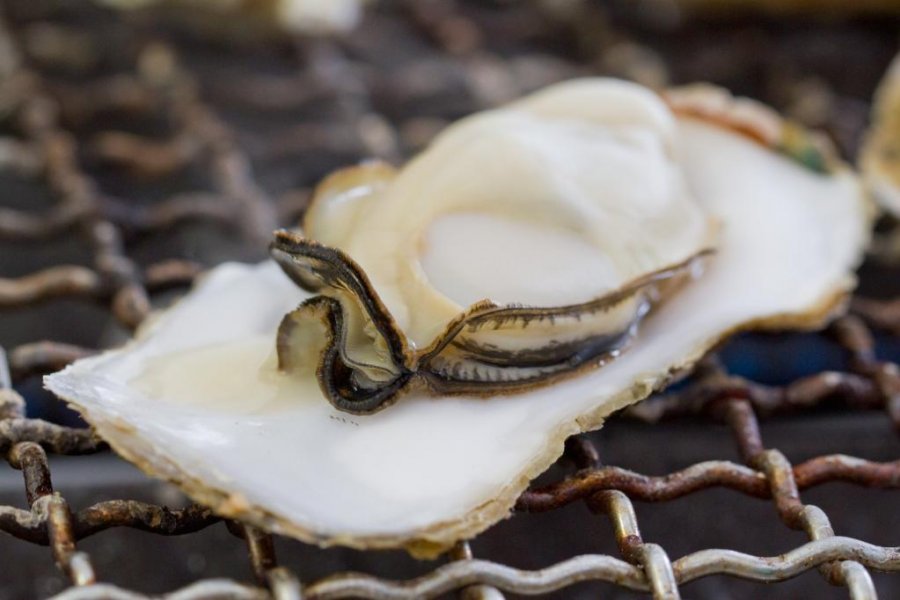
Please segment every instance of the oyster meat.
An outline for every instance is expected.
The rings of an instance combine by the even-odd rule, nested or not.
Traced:
[[[873,210],[857,179],[816,136],[790,125],[767,108],[706,86],[673,91],[661,97],[634,85],[599,78],[563,83],[502,109],[469,118],[450,128],[399,172],[377,162],[342,172],[323,182],[301,232],[279,233],[273,260],[256,266],[228,264],[215,268],[183,300],[145,326],[126,347],[75,363],[45,380],[48,388],[71,403],[119,453],[152,474],[172,481],[219,513],[311,542],[359,547],[401,547],[430,556],[507,516],[520,492],[561,454],[566,436],[600,427],[606,416],[666,385],[729,335],[748,328],[818,328],[842,307],[869,238]],[[464,319],[512,305],[566,310],[533,327],[519,322],[519,314],[480,330]],[[391,401],[406,392],[392,407],[359,417],[335,408],[320,391],[331,382],[342,402]],[[497,378],[502,386],[525,379],[527,391],[484,397],[479,388]],[[460,365],[435,385],[436,357]],[[702,274],[693,278],[687,266],[712,247]],[[591,355],[584,363],[607,361],[601,368],[585,371],[579,364],[583,347]],[[552,385],[537,385],[549,364]],[[462,321],[462,338],[445,335]],[[555,380],[565,370],[578,376]]]
[[[622,350],[652,306],[698,270],[698,258],[713,248],[715,223],[698,205],[674,156],[676,121],[656,94],[623,81],[560,85],[499,110],[483,113],[458,122],[398,173],[383,163],[368,164],[335,173],[318,189],[300,232],[277,231],[271,253],[287,274],[304,289],[316,295],[284,319],[277,338],[281,370],[316,370],[324,395],[345,412],[366,413],[385,408],[403,392],[417,387],[435,394],[487,395],[524,391],[606,363]]]

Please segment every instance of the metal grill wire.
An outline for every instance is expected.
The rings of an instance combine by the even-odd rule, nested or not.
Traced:
[[[744,464],[712,459],[659,478],[600,464],[596,448],[584,436],[568,441],[566,455],[579,470],[555,483],[525,492],[516,506],[520,512],[549,511],[579,500],[612,521],[621,556],[580,555],[532,572],[474,558],[467,543],[459,544],[447,563],[412,581],[393,581],[366,574],[342,573],[302,584],[288,568],[278,565],[269,533],[229,521],[229,531],[246,542],[256,582],[252,585],[223,580],[204,580],[172,593],[171,598],[429,598],[457,590],[464,598],[501,598],[503,592],[538,595],[592,579],[652,594],[656,598],[679,598],[681,585],[713,573],[774,583],[816,567],[830,584],[845,586],[851,598],[877,598],[869,570],[900,571],[900,550],[835,535],[824,511],[800,501],[800,490],[835,480],[873,488],[900,488],[900,461],[878,463],[839,454],[820,456],[792,466],[780,450],[764,446],[757,417],[810,409],[824,401],[838,401],[855,410],[883,410],[900,432],[900,373],[896,364],[878,360],[868,324],[900,335],[900,302],[856,300],[854,315],[839,320],[828,332],[846,351],[847,370],[816,374],[781,387],[765,386],[728,374],[713,356],[705,361],[689,386],[675,393],[658,396],[627,411],[628,416],[650,422],[689,414],[728,423]],[[10,132],[0,136],[0,168],[43,183],[52,193],[56,204],[44,215],[0,207],[0,240],[28,243],[76,232],[93,251],[92,266],[55,265],[17,278],[0,279],[0,310],[10,310],[59,298],[80,298],[106,306],[121,325],[132,330],[147,316],[154,292],[188,285],[204,267],[179,257],[140,268],[127,252],[127,236],[159,233],[185,221],[207,221],[233,227],[246,240],[261,247],[275,225],[296,219],[308,194],[305,189],[290,189],[273,199],[255,182],[250,159],[227,122],[204,99],[201,85],[166,39],[143,38],[131,71],[82,79],[77,87],[50,80],[38,66],[89,71],[91,48],[80,29],[53,21],[60,7],[44,1],[29,11],[29,34],[0,27],[0,113]],[[29,509],[0,505],[0,530],[25,542],[49,546],[56,563],[73,585],[58,598],[143,598],[141,594],[98,582],[89,556],[76,548],[79,540],[113,527],[129,527],[167,536],[192,533],[220,521],[206,508],[194,505],[178,510],[136,501],[109,500],[75,511],[53,487],[46,453],[78,455],[104,451],[104,443],[89,430],[66,427],[25,416],[25,403],[12,385],[32,375],[49,372],[96,350],[40,339],[0,353],[0,451],[12,467],[22,471]],[[296,106],[320,97],[337,102],[341,118],[354,126],[349,134],[306,127],[281,140],[288,153],[303,148],[395,158],[420,145],[443,124],[440,118],[418,118],[396,126],[376,109],[355,65],[348,63],[346,48],[323,40],[294,47],[309,67],[303,78],[259,78],[270,93],[250,93],[240,85],[221,92],[258,110]],[[703,550],[672,560],[661,545],[643,542],[631,501],[665,502],[709,487],[725,487],[753,497],[770,498],[784,526],[805,532],[810,541],[778,557],[760,557],[729,550]],[[161,177],[191,165],[201,165],[210,179],[210,192],[179,192],[147,206],[109,197],[79,163],[83,142],[66,127],[112,109],[134,115],[161,112],[173,134],[164,140],[118,131],[99,132],[89,148],[95,158],[139,179]],[[394,8],[427,38],[459,62],[474,107],[493,104],[522,92],[501,74],[509,66],[478,54],[481,29],[452,2]],[[660,78],[659,64],[637,47],[618,45],[623,73],[639,80]],[[530,87],[575,74],[578,69],[561,64],[531,66]],[[407,71],[394,79],[410,87],[403,93],[437,102],[426,82]],[[38,29],[44,43],[28,45]],[[21,15],[22,7],[7,3],[6,10]]]

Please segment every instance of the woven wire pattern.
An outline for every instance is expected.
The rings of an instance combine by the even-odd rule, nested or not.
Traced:
[[[129,240],[157,234],[192,220],[226,226],[249,245],[264,248],[274,226],[295,221],[309,193],[305,187],[288,188],[275,197],[256,182],[252,163],[305,152],[323,152],[338,156],[375,156],[395,160],[424,143],[450,117],[506,100],[532,87],[585,71],[570,63],[517,62],[481,52],[482,39],[492,33],[510,38],[536,36],[534,21],[515,19],[478,23],[453,2],[396,4],[393,14],[454,59],[457,70],[442,75],[461,77],[467,103],[444,108],[442,116],[420,116],[399,123],[377,110],[371,96],[380,84],[393,87],[395,96],[434,105],[442,92],[427,74],[434,64],[407,66],[381,82],[353,56],[365,50],[363,41],[281,43],[280,52],[297,53],[304,68],[300,75],[258,75],[248,83],[220,80],[217,88],[202,84],[171,41],[144,27],[130,69],[84,77],[100,61],[83,35],[88,25],[65,19],[72,9],[41,1],[27,9],[10,1],[3,7],[19,21],[0,27],[0,116],[10,131],[0,136],[0,168],[43,183],[56,202],[45,214],[0,207],[0,240],[26,244],[76,234],[92,252],[91,266],[58,264],[17,278],[0,279],[0,310],[9,311],[60,298],[82,299],[106,307],[123,328],[132,330],[148,316],[154,294],[190,284],[205,266],[179,257],[141,266],[128,254]],[[900,372],[896,364],[878,360],[870,326],[900,335],[900,302],[856,299],[852,315],[839,320],[825,333],[846,351],[846,370],[816,374],[776,388],[730,375],[713,355],[702,363],[689,386],[627,409],[626,416],[650,422],[688,415],[728,424],[744,463],[719,460],[701,462],[665,476],[649,476],[600,462],[597,450],[585,436],[568,440],[565,458],[578,469],[557,482],[530,489],[518,500],[517,512],[541,512],[579,501],[612,521],[621,556],[580,555],[532,572],[473,557],[468,544],[459,544],[449,562],[412,581],[393,581],[366,574],[338,573],[317,581],[303,581],[277,561],[272,537],[264,531],[228,521],[229,530],[246,543],[256,583],[251,585],[224,580],[205,580],[171,593],[171,598],[429,598],[456,591],[466,598],[500,598],[504,592],[541,595],[586,580],[603,581],[663,598],[680,598],[680,585],[714,573],[775,583],[816,567],[830,584],[845,586],[851,598],[878,597],[868,570],[900,571],[900,550],[836,535],[825,512],[800,500],[800,490],[836,480],[872,488],[900,488],[900,461],[881,463],[839,454],[819,456],[793,466],[779,449],[765,447],[758,418],[811,409],[823,402],[840,402],[850,410],[882,410],[900,433]],[[82,455],[106,450],[93,432],[25,417],[24,401],[12,386],[27,377],[52,371],[97,350],[42,339],[0,351],[0,454],[23,473],[28,509],[0,505],[0,531],[27,542],[48,546],[57,565],[73,584],[59,598],[143,598],[139,594],[97,581],[90,556],[77,548],[79,540],[114,527],[127,527],[161,535],[186,535],[221,521],[206,508],[195,505],[176,510],[149,503],[114,499],[76,510],[53,488],[47,454]],[[810,541],[778,557],[760,557],[729,550],[700,550],[673,560],[661,545],[643,541],[631,501],[664,502],[712,487],[725,487],[753,497],[771,499],[784,526],[805,532]],[[293,110],[315,101],[330,103],[343,129],[306,121],[249,151],[237,131],[204,97],[209,92],[256,111]],[[206,175],[209,190],[179,190],[146,205],[107,195],[83,163],[84,153],[141,183],[198,165]],[[112,110],[131,115],[163,114],[167,137],[104,129],[85,139],[72,130]],[[621,39],[600,54],[620,53],[613,71],[650,83],[661,78],[659,63]],[[44,75],[55,68],[79,73],[78,85]],[[590,21],[586,18],[541,25],[570,30]],[[518,68],[515,81],[503,73]]]

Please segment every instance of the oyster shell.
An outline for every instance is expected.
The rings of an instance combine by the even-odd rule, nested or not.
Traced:
[[[285,371],[315,369],[323,392],[337,409],[358,414],[382,409],[416,386],[435,394],[487,395],[525,391],[610,362],[634,336],[640,320],[687,276],[698,274],[698,258],[713,249],[714,223],[694,200],[674,157],[675,120],[655,93],[630,83],[608,80],[559,85],[499,110],[485,112],[459,122],[398,173],[378,162],[338,172],[326,181],[315,196],[300,232],[278,231],[271,249],[274,258],[297,284],[316,295],[285,317],[278,335],[279,367]]]
[[[769,111],[705,87],[668,95],[676,119],[672,150],[693,198],[721,225],[715,252],[702,276],[686,284],[642,320],[639,334],[626,352],[599,370],[523,393],[487,399],[463,395],[440,398],[414,391],[390,409],[364,418],[346,415],[325,402],[312,372],[279,374],[273,338],[284,315],[308,297],[271,262],[255,266],[228,264],[214,269],[185,299],[147,326],[124,348],[78,362],[46,379],[47,387],[73,405],[118,452],[153,475],[169,479],[219,513],[312,542],[368,548],[401,546],[421,555],[431,555],[481,531],[506,515],[527,483],[557,459],[567,436],[600,426],[607,415],[665,385],[728,335],[746,328],[818,327],[842,307],[869,236],[872,210],[854,174],[826,153],[815,156],[812,169],[806,154],[819,147],[808,135],[800,135]],[[607,83],[586,79],[545,93],[549,109],[575,116],[605,103]],[[394,175],[383,167],[369,166],[342,176],[379,190]],[[485,157],[485,170],[504,157]],[[553,169],[552,162],[535,165],[535,169]],[[512,183],[495,179],[499,191]],[[338,191],[349,186],[332,180]],[[311,340],[324,339],[313,329]],[[574,127],[571,136],[585,135]]]
[[[893,215],[900,218],[900,54],[893,61],[879,86],[875,96],[871,127],[864,142],[860,158],[861,167],[866,180],[880,204]]]

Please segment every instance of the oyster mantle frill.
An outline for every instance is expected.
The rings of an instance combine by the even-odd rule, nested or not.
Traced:
[[[390,409],[363,418],[342,413],[324,400],[313,372],[278,372],[273,340],[284,316],[310,297],[270,261],[256,266],[229,264],[214,268],[183,300],[140,329],[135,340],[123,348],[77,362],[45,380],[47,387],[78,409],[116,451],[151,474],[174,481],[193,498],[221,514],[311,542],[369,548],[401,547],[431,555],[479,532],[506,516],[526,485],[560,456],[567,436],[599,427],[610,413],[647,396],[690,368],[711,348],[735,332],[753,328],[816,328],[840,310],[855,281],[853,272],[868,242],[872,210],[855,176],[809,133],[796,131],[768,109],[703,86],[664,96],[676,119],[672,152],[689,192],[704,213],[719,223],[714,252],[701,276],[686,283],[645,317],[629,349],[601,369],[513,396],[485,398],[459,395],[438,398],[413,390]],[[375,166],[355,171],[360,186],[380,187],[390,172]],[[560,111],[576,110],[591,99],[581,95],[591,81],[558,99]],[[341,203],[315,203],[310,218],[320,209],[341,210]],[[403,315],[387,296],[383,303],[399,321]],[[347,249],[366,269],[367,258]]]
[[[698,258],[714,248],[714,222],[695,201],[673,153],[677,121],[659,96],[636,85],[611,79],[565,83],[500,109],[476,115],[453,125],[399,172],[379,162],[337,172],[319,187],[300,232],[277,231],[271,254],[289,276],[305,290],[317,294],[284,319],[278,335],[279,366],[286,371],[315,369],[324,394],[340,410],[363,414],[384,408],[417,384],[434,394],[486,395],[524,391],[608,362],[623,350],[652,306],[698,271]]]

